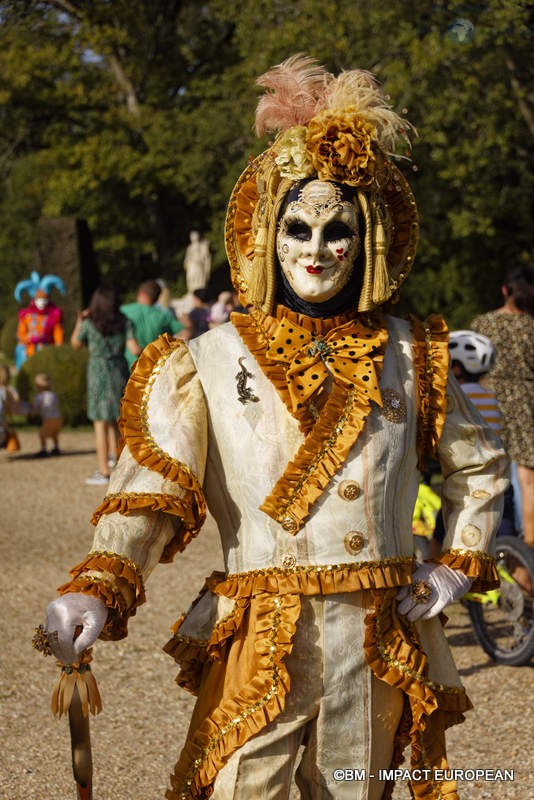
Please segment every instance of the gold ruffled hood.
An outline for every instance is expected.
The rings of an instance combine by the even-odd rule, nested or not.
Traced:
[[[225,237],[233,284],[245,306],[255,306],[269,315],[274,309],[276,285],[276,235],[278,218],[287,193],[303,179],[312,178],[340,183],[354,189],[356,204],[364,222],[364,278],[356,309],[361,312],[371,311],[394,298],[412,266],[418,235],[418,217],[414,197],[406,180],[392,160],[397,140],[402,137],[407,143],[412,126],[391,109],[372,75],[364,70],[343,71],[337,77],[328,72],[313,59],[299,54],[285,61],[260,77],[257,82],[269,91],[260,99],[256,113],[256,130],[259,136],[268,131],[278,131],[278,136],[270,147],[250,162],[236,183],[228,207]]]

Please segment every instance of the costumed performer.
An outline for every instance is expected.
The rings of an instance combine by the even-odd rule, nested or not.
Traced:
[[[165,796],[170,800],[204,797],[276,800],[289,797],[292,773],[304,798],[368,800],[391,797],[392,783],[380,770],[399,765],[405,747],[411,744],[412,797],[454,800],[458,795],[446,767],[445,732],[470,706],[445,639],[439,613],[472,586],[481,591],[498,585],[491,543],[500,519],[507,461],[500,445],[448,372],[447,330],[442,318],[400,320],[386,313],[412,266],[418,230],[416,202],[393,158],[395,141],[409,126],[389,107],[370,73],[350,70],[335,77],[310,58],[297,55],[262,76],[259,83],[270,91],[258,102],[257,131],[280,130],[275,142],[249,164],[234,188],[227,213],[226,242],[233,282],[247,310],[189,343],[163,337],[143,350],[124,395],[121,422],[125,445],[105,499],[94,515],[96,530],[92,549],[48,608],[46,629],[53,652],[64,663],[76,662],[97,637],[116,640],[126,635],[128,620],[144,600],[146,580],[159,562],[168,562],[201,531],[207,502],[220,530],[226,572],[211,574],[188,613],[180,618],[165,649],[182,667],[177,682],[198,696],[186,741]],[[431,455],[441,462],[447,534],[443,552],[433,563],[414,563],[412,517],[422,466]],[[344,770],[362,769],[362,781],[343,780]],[[84,629],[73,645],[73,632],[78,624]]]
[[[15,287],[14,296],[18,303],[22,302],[22,293],[27,292],[31,299],[29,305],[18,312],[17,341],[15,352],[15,365],[18,370],[26,360],[39,350],[49,345],[62,345],[64,340],[63,317],[62,310],[49,299],[53,287],[65,295],[65,285],[62,279],[55,275],[45,275],[42,279],[37,271],[32,271],[29,279],[21,281]]]

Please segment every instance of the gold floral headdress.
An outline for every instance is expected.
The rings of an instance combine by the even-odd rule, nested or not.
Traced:
[[[259,135],[276,131],[278,135],[273,144],[250,163],[238,180],[229,203],[226,226],[226,246],[234,283],[243,304],[255,306],[270,314],[273,310],[276,285],[275,245],[277,220],[285,197],[298,181],[308,178],[337,182],[352,187],[365,225],[365,270],[358,306],[358,311],[369,311],[388,301],[396,294],[411,268],[417,243],[418,221],[415,200],[405,179],[393,161],[398,140],[407,138],[413,127],[390,107],[371,73],[361,70],[343,71],[336,77],[310,57],[297,54],[261,76],[257,82],[269,91],[260,98],[256,113],[256,131]]]

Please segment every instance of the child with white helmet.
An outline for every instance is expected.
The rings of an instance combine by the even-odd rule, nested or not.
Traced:
[[[496,351],[492,342],[488,337],[470,330],[460,330],[449,333],[449,349],[451,360],[451,369],[462,390],[478,411],[485,422],[500,436],[502,429],[502,417],[498,402],[493,391],[479,382],[492,368],[496,359]],[[517,535],[515,519],[513,488],[511,484],[504,494],[503,518],[497,535]],[[442,514],[438,513],[432,540],[429,545],[429,557],[434,557],[439,553],[445,534]]]
[[[451,365],[453,373],[461,385],[463,390],[488,424],[500,435],[502,419],[497,400],[494,393],[488,388],[480,384],[479,379],[489,372],[495,363],[496,355],[495,347],[487,336],[468,330],[458,330],[451,333],[449,337],[449,349],[451,357]]]

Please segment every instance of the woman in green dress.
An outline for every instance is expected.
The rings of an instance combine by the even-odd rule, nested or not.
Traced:
[[[100,287],[94,292],[88,309],[79,313],[76,324],[71,336],[71,345],[76,349],[86,346],[89,351],[87,374],[87,415],[94,425],[98,468],[94,475],[86,479],[86,483],[93,485],[106,485],[109,479],[110,465],[109,454],[115,454],[118,446],[119,434],[117,422],[120,411],[120,401],[129,376],[129,369],[124,355],[125,347],[134,355],[139,355],[141,349],[134,336],[133,325],[120,311],[120,298],[113,287]]]

